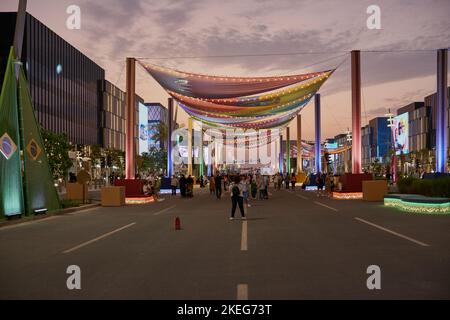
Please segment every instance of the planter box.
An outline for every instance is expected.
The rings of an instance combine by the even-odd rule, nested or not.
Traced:
[[[363,199],[365,201],[384,201],[384,197],[388,192],[387,180],[373,180],[371,181],[362,181]]]
[[[83,200],[83,189],[84,191],[84,199],[87,200],[88,198],[88,186],[84,184],[84,190],[83,188],[83,184],[77,183],[67,183],[66,186],[66,199],[69,200]]]
[[[118,187],[105,187],[101,189],[101,205],[104,206],[110,206],[115,207],[124,206],[125,204],[125,187],[120,186]]]

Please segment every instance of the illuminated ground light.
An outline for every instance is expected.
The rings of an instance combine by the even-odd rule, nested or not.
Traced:
[[[126,198],[125,201],[126,204],[146,204],[150,203],[155,202],[155,201],[154,197],[133,197],[131,198]]]
[[[172,193],[172,189],[160,189],[159,194],[170,194]],[[180,192],[177,188],[177,194]]]
[[[433,202],[427,202],[423,199],[419,198],[415,201],[412,199],[405,199],[390,197],[384,197],[384,204],[385,206],[397,208],[404,211],[415,213],[438,214],[450,214],[450,200],[445,198],[433,199]]]
[[[305,189],[307,191],[314,191],[318,190],[318,187],[316,186],[306,186]]]
[[[334,199],[343,200],[363,199],[363,193],[361,192],[333,192],[333,197]]]

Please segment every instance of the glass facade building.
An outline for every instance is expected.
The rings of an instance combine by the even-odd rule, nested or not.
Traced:
[[[125,144],[126,124],[125,120],[126,114],[126,93],[116,86],[107,80],[100,80],[98,83],[98,100],[99,110],[98,137],[100,145],[105,148],[120,150],[125,152]],[[136,138],[138,135],[139,103],[144,104],[144,100],[140,97],[136,95],[136,103],[135,112],[136,126],[135,130]],[[138,137],[136,139],[136,146],[138,146]]]
[[[99,117],[99,140],[101,141],[101,145],[106,148],[115,149],[123,151],[125,150],[125,100],[126,94],[107,80],[102,80],[98,82],[99,92],[99,104],[101,106]]]
[[[105,71],[99,66],[27,12],[22,57],[37,119],[43,127],[57,133],[66,133],[71,143],[92,145],[98,143],[98,105],[97,82],[105,78]],[[3,82],[4,61],[10,46],[12,47],[15,27],[16,13],[0,13],[0,37],[2,44],[0,48],[1,64],[0,76]]]
[[[388,118],[384,117],[377,117],[369,121],[369,124],[362,128],[362,163],[364,167],[367,167],[377,159],[379,163],[385,163],[389,161],[389,151],[391,148],[391,131],[388,125]]]
[[[162,104],[158,103],[144,103],[148,108],[148,119],[149,141],[149,149],[153,147],[160,148],[165,148],[164,142],[155,141],[151,138],[155,133],[156,126],[161,123],[168,125],[168,110]]]

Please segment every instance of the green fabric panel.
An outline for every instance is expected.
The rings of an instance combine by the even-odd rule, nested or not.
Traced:
[[[56,190],[44,147],[43,140],[41,136],[39,126],[36,120],[30,94],[29,93],[27,81],[22,67],[19,78],[19,103],[21,114],[23,133],[23,148],[25,175],[25,189],[27,214],[33,214],[34,210],[46,208],[49,212],[60,208],[59,198]]]
[[[20,150],[20,140],[18,114],[16,81],[14,67],[13,48],[11,48],[6,68],[5,76],[0,97],[0,187],[0,215],[10,216],[24,213]]]

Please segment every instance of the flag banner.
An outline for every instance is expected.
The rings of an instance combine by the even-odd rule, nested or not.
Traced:
[[[263,129],[279,128],[285,126],[306,106],[314,95],[336,69],[312,73],[269,77],[226,77],[197,74],[161,67],[139,61],[145,69],[178,103],[180,107],[194,119],[210,127],[223,128]]]
[[[40,132],[40,126],[36,120],[26,78],[22,67],[19,77],[19,104],[22,118],[23,138],[23,145],[26,147],[23,153],[24,165],[26,210],[27,214],[32,214],[39,210],[54,211],[60,208],[59,198],[54,184],[54,180],[50,169],[43,141]]]
[[[17,98],[17,88],[14,67],[14,50],[11,48],[8,60],[6,67],[4,80],[0,96],[0,214],[7,216],[19,215],[24,213],[23,196],[21,163],[20,154],[20,139],[18,113]]]

